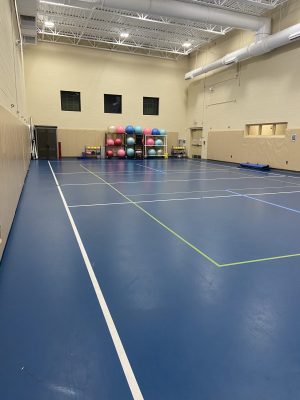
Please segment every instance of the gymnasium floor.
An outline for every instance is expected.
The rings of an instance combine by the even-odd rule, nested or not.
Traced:
[[[300,174],[278,171],[267,173],[237,169],[234,165],[193,160],[89,161],[66,160],[62,162],[32,162],[0,270],[0,398],[4,400],[116,399],[183,400],[296,400],[300,397]]]

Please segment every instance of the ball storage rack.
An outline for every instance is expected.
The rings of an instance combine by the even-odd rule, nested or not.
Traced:
[[[142,134],[138,134],[135,133],[131,134],[125,134],[125,140],[124,144],[126,155],[125,157],[128,159],[142,159],[143,157],[143,136]],[[132,148],[134,151],[134,156],[132,157],[127,156],[127,150],[128,148]],[[130,145],[131,144],[127,144],[127,138],[130,138],[128,137],[133,137],[134,139],[134,144]]]
[[[105,157],[106,159],[117,158],[121,158],[117,156],[117,151],[122,148],[125,152],[125,133],[116,133],[106,132],[105,135]],[[108,145],[107,142],[110,139],[114,140],[118,138],[120,138],[122,142],[120,145],[116,145],[114,144],[112,145]],[[107,155],[107,151],[109,150],[113,151],[113,155],[112,157],[108,157]]]
[[[165,158],[167,153],[167,135],[154,135],[150,134],[152,135],[143,135],[144,151],[144,158],[152,158],[156,157]],[[160,139],[164,142],[163,143],[162,145],[147,145],[146,142],[148,138],[152,138],[155,140],[154,141],[159,138]],[[162,150],[162,154],[149,155],[148,152],[150,149],[154,149],[157,153],[157,150]]]

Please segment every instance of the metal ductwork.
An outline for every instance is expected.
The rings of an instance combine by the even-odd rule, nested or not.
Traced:
[[[269,35],[271,31],[271,18],[253,16],[221,9],[215,7],[211,7],[174,0],[88,0],[51,0],[52,5],[54,3],[85,8],[96,8],[94,7],[105,8],[118,9],[151,15],[167,17],[171,17],[179,19],[185,19],[193,21],[224,26],[228,26],[257,32],[257,41]]]
[[[267,38],[257,42],[253,43],[248,46],[228,54],[221,58],[211,63],[189,72],[185,75],[185,79],[187,80],[222,67],[232,64],[254,57],[265,54],[277,48],[281,47],[290,43],[295,40],[300,39],[300,23],[299,23],[270,36]]]

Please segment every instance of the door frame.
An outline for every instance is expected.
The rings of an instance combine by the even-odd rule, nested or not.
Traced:
[[[194,126],[189,128],[190,133],[189,134],[189,158],[193,158],[192,149],[192,132],[197,130],[201,130],[202,132],[201,140],[201,144],[199,144],[200,152],[201,154],[194,158],[202,158],[202,149],[203,131],[203,127],[201,126]]]
[[[56,131],[56,152],[57,160],[59,155],[58,150],[57,132],[58,127],[57,126],[47,125],[34,125],[34,128],[36,132],[36,144],[37,152],[39,151],[38,138],[39,140],[38,129],[40,128],[51,129],[55,129]],[[38,156],[39,158],[39,153]]]

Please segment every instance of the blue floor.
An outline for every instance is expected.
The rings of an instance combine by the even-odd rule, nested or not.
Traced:
[[[297,400],[300,396],[300,174],[278,171],[264,172],[241,170],[233,165],[215,162],[170,159],[139,161],[111,160],[50,162],[77,228],[122,343],[143,398],[147,400]],[[32,162],[13,226],[0,267],[0,400],[117,399],[141,398],[132,393],[96,295],[48,162]]]

